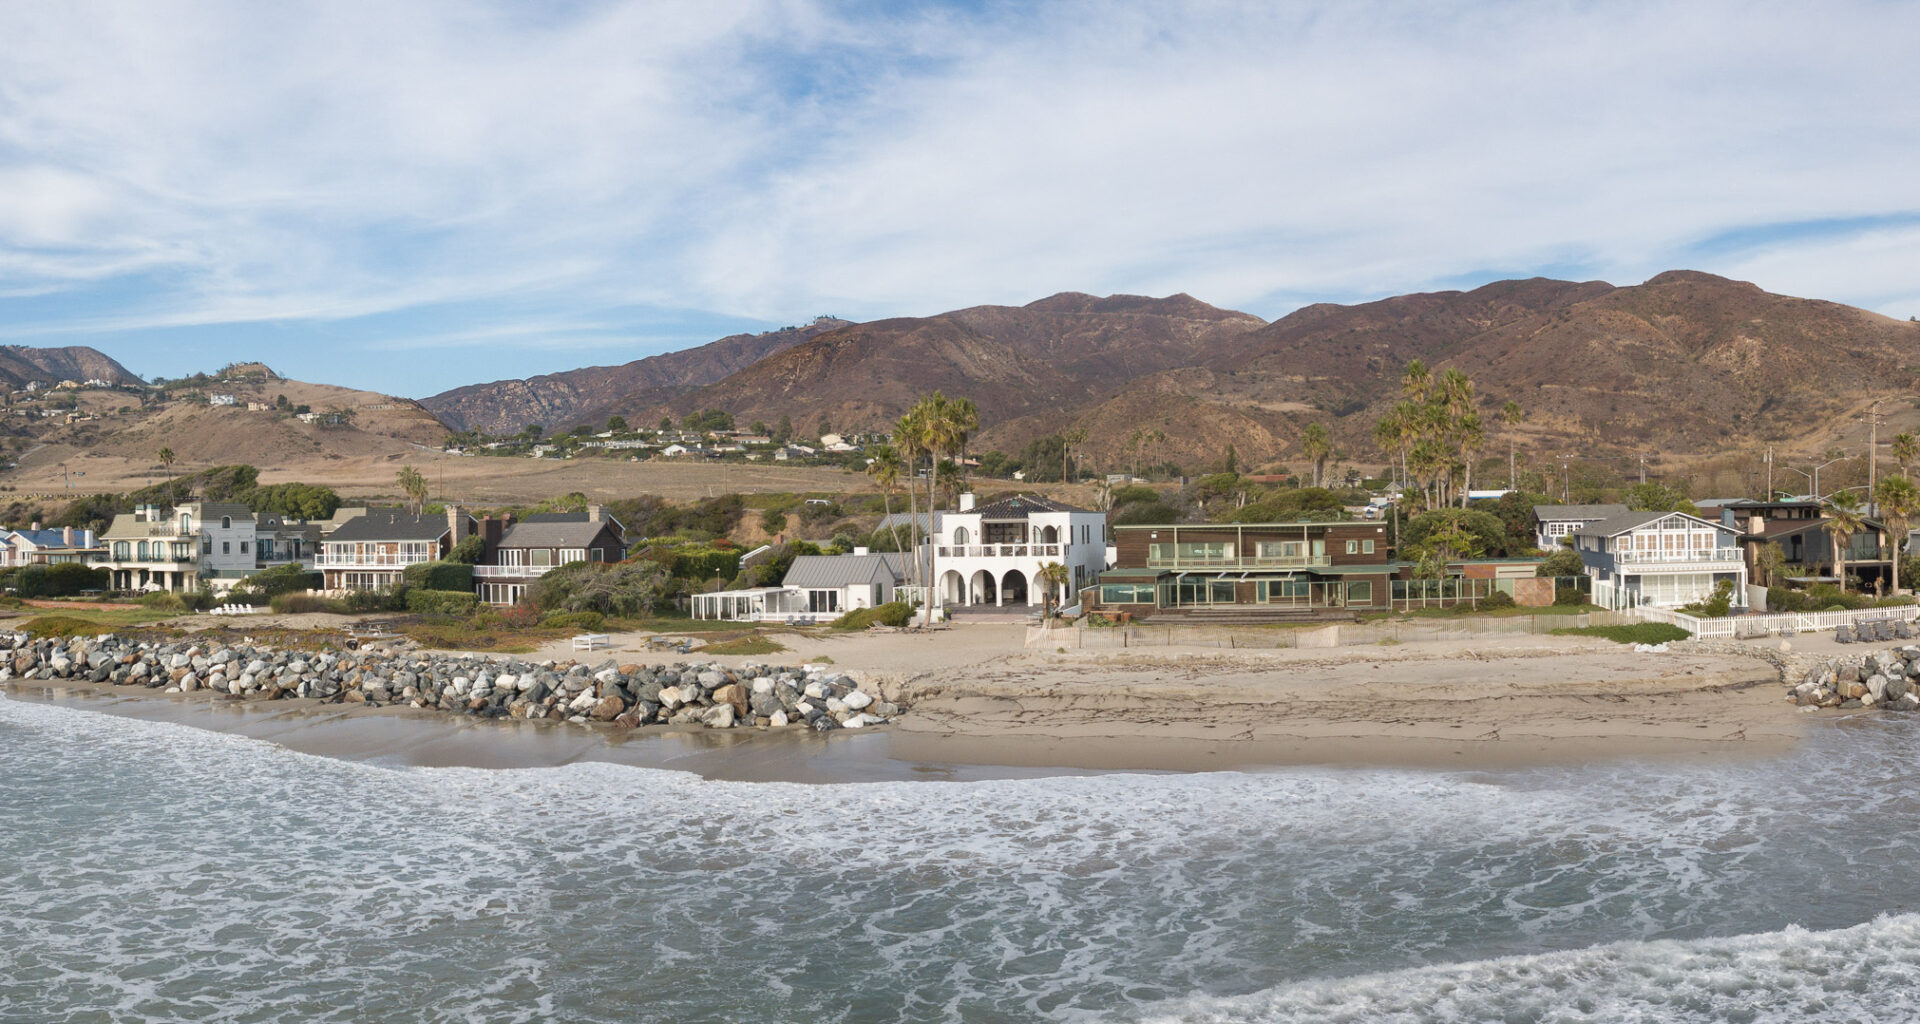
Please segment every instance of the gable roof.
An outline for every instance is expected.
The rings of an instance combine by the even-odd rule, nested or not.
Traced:
[[[1090,512],[1088,510],[1043,497],[1029,494],[1022,494],[952,514],[978,514],[984,519],[1023,519],[1033,512]]]
[[[1729,533],[1740,532],[1723,524],[1685,513],[1647,511],[1643,512],[1628,512],[1595,522],[1575,532],[1574,536],[1608,538],[1654,523],[1671,516],[1679,516],[1704,526]]]
[[[443,515],[417,515],[397,509],[375,508],[348,521],[324,537],[324,541],[428,541],[437,540],[449,532],[447,517]]]
[[[901,553],[872,553],[865,555],[801,555],[796,558],[782,582],[784,586],[835,588],[853,584],[886,582],[896,584],[905,578],[905,555]]]
[[[1624,514],[1630,510],[1623,504],[1609,503],[1604,504],[1554,505],[1534,505],[1533,512],[1536,520],[1542,522],[1575,521],[1597,521]]]
[[[513,524],[500,539],[498,546],[504,548],[587,548],[605,530],[618,525],[609,521],[591,522],[582,517],[576,520],[564,520],[549,518],[530,519]],[[616,544],[620,533],[615,530]]]

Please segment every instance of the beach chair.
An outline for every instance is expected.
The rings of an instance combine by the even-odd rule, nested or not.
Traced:
[[[1837,626],[1835,630],[1835,642],[1842,644],[1851,644],[1854,639],[1850,628],[1847,624],[1843,623]]]

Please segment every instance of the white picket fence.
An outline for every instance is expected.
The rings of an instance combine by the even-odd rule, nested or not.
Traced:
[[[1697,638],[1739,638],[1834,629],[1843,624],[1851,626],[1863,622],[1892,621],[1913,621],[1920,612],[1920,606],[1910,605],[1845,611],[1778,613],[1718,618],[1705,618],[1666,608],[1643,606],[1630,610],[1644,621],[1667,623],[1688,630]]]

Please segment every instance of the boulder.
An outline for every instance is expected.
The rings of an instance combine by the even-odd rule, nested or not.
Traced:
[[[620,716],[626,709],[626,702],[620,697],[616,695],[610,695],[600,699],[592,708],[589,714],[590,718],[596,721],[606,722],[611,721]]]
[[[745,714],[749,705],[744,688],[737,684],[729,683],[716,688],[711,697],[716,704],[725,704],[731,706],[736,716]]]
[[[784,710],[776,710],[768,716],[770,726],[775,727],[786,727],[789,723],[788,716]]]
[[[866,708],[874,702],[874,698],[862,692],[856,690],[848,693],[842,700],[847,707],[853,710],[858,711]]]
[[[716,729],[730,728],[734,726],[736,717],[734,706],[730,703],[721,702],[706,710],[701,717],[701,721],[707,728]]]
[[[1886,681],[1883,691],[1879,696],[1885,701],[1896,701],[1914,692],[1914,685],[1903,675],[1896,675]]]

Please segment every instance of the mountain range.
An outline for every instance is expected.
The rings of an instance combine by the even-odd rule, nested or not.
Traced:
[[[1157,431],[1166,437],[1145,454],[1152,460],[1217,460],[1229,442],[1249,464],[1297,457],[1299,432],[1311,421],[1327,423],[1338,445],[1356,453],[1370,452],[1372,423],[1396,399],[1400,373],[1411,359],[1468,372],[1488,412],[1513,399],[1526,412],[1520,443],[1531,449],[1709,454],[1771,442],[1816,445],[1871,398],[1920,391],[1920,325],[1844,305],[1769,293],[1751,284],[1693,271],[1669,271],[1636,286],[1535,279],[1499,281],[1473,290],[1410,294],[1357,305],[1314,304],[1270,322],[1191,298],[1060,294],[1022,306],[980,306],[929,316],[854,323],[827,321],[764,335],[745,335],[634,363],[454,389],[420,403],[451,426],[510,432],[529,422],[560,428],[620,413],[636,424],[714,407],[744,422],[789,416],[805,430],[823,422],[837,430],[885,429],[918,396],[936,389],[974,399],[982,414],[978,448],[1016,449],[1031,438],[1073,427],[1087,429],[1083,450],[1113,464],[1136,431]],[[1905,405],[1892,410],[1889,430],[1920,416]]]

